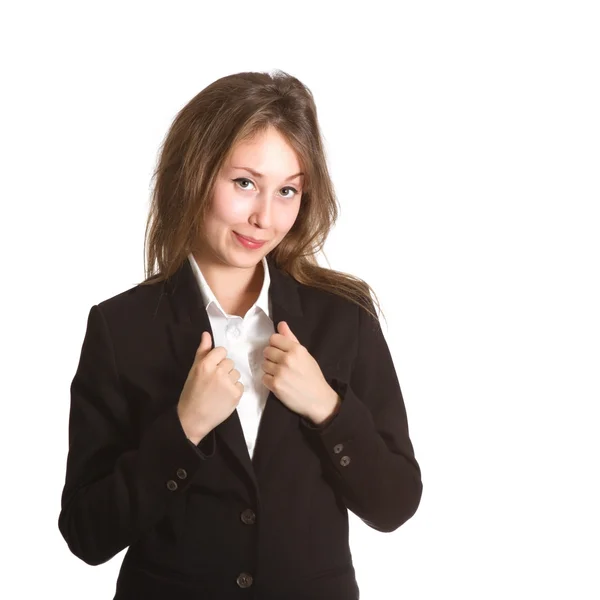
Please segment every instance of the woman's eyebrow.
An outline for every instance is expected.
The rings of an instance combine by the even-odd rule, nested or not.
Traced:
[[[262,178],[263,174],[260,173],[251,168],[247,167],[239,166],[233,166],[232,164],[231,168],[237,169],[241,169],[246,170],[253,174],[254,176],[258,178]],[[288,177],[285,181],[288,181],[295,178],[299,176],[304,176],[304,172],[300,172],[295,174]]]

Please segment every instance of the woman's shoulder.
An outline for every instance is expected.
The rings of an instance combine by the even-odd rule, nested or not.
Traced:
[[[153,283],[137,284],[114,295],[101,300],[96,303],[104,315],[114,320],[129,319],[141,316],[141,317],[155,315],[162,303],[164,295],[164,281]]]
[[[357,318],[359,308],[358,305],[345,295],[342,295],[331,290],[320,287],[312,286],[305,284],[298,284],[298,289],[301,299],[301,303],[304,311],[307,311],[309,315],[314,314],[320,320],[324,318],[326,322],[339,321],[344,321],[348,323]]]

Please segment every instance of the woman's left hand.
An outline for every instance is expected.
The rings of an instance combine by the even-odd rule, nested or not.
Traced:
[[[274,333],[269,339],[270,344],[263,351],[264,359],[261,367],[265,373],[262,380],[265,386],[277,396],[287,408],[316,423],[323,421],[332,414],[338,404],[338,394],[326,381],[317,362],[304,346],[302,346],[285,321],[281,321],[277,326],[279,333]]]

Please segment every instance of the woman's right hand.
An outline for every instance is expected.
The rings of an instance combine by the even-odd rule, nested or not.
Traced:
[[[195,358],[181,393],[177,407],[177,413],[187,437],[196,444],[214,428],[230,416],[236,408],[245,388],[238,380],[241,374],[234,367],[233,361],[227,358],[227,349],[221,346],[211,349],[211,337],[210,332],[204,331]]]

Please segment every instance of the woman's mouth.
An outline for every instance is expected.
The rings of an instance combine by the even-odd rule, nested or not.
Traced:
[[[238,242],[244,247],[248,249],[258,249],[264,245],[265,241],[256,242],[241,235],[234,231],[233,233]]]

